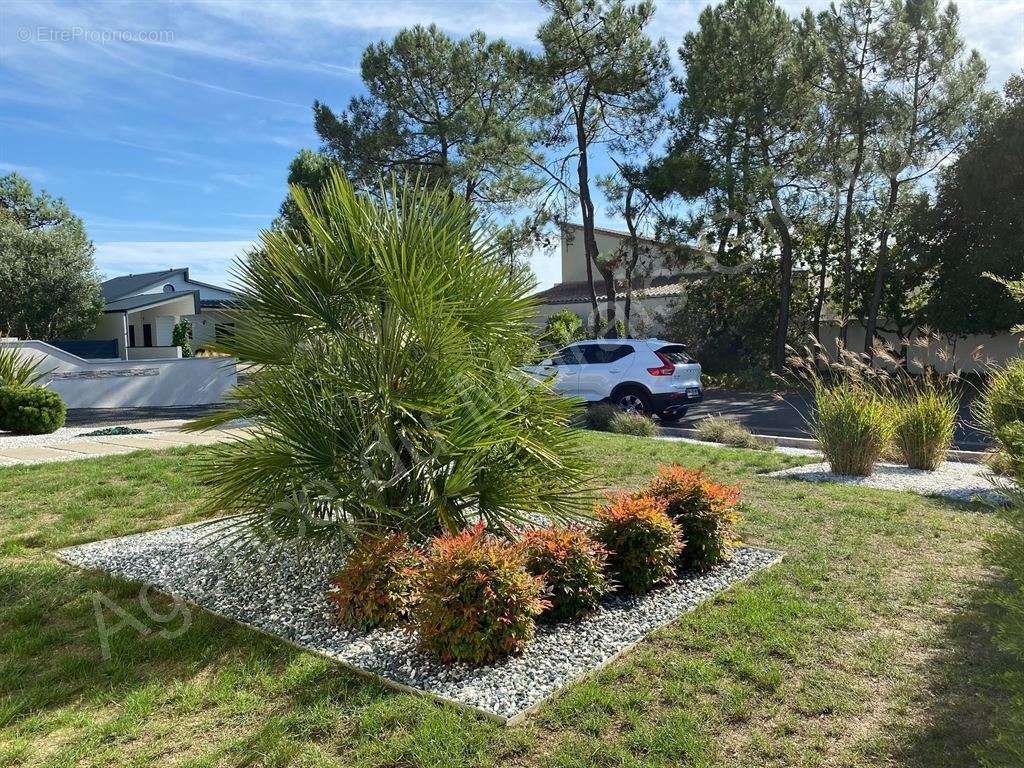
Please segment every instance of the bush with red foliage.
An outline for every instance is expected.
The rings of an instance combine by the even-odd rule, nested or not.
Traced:
[[[718,483],[707,477],[702,470],[687,468],[677,464],[660,466],[657,475],[641,493],[645,496],[651,496],[663,500],[668,515],[681,529],[685,545],[680,558],[680,566],[703,569],[728,560],[731,548],[739,542],[734,530],[739,516],[736,507],[739,500],[738,487]]]
[[[487,535],[482,523],[457,535],[437,537],[431,542],[419,581],[420,599],[412,614],[423,648],[443,662],[489,663],[520,652],[535,633],[535,619],[549,604],[541,597],[543,585],[541,579],[527,572],[524,554],[521,548]]]
[[[553,527],[528,529],[522,536],[521,545],[525,555],[526,566],[530,573],[543,579],[545,586],[545,596],[551,604],[542,617],[556,621],[578,618],[596,608],[600,599],[609,589],[604,573],[607,557],[605,549],[581,527]]]
[[[389,627],[406,620],[416,597],[416,582],[421,562],[421,554],[410,546],[407,535],[399,534],[366,537],[354,546],[341,570],[331,578],[332,589],[327,596],[336,608],[338,621],[345,625],[366,629],[382,626]]]
[[[679,530],[666,513],[666,502],[655,497],[622,493],[612,498],[609,504],[598,508],[596,538],[607,549],[609,570],[625,590],[634,593],[642,593],[650,590],[672,577],[675,572],[675,564],[683,545]]]

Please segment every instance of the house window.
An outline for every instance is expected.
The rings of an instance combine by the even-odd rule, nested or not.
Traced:
[[[163,287],[162,291],[165,293],[170,293],[175,292],[175,288],[174,285],[170,284],[165,284]]]

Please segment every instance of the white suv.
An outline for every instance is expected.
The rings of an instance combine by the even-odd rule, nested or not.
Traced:
[[[657,339],[599,339],[573,343],[538,365],[526,369],[534,375],[553,378],[553,387],[556,392],[571,396],[577,396],[589,403],[609,401],[626,410],[658,415],[664,421],[674,421],[685,415],[688,405],[702,400],[701,367],[687,353],[682,345]]]

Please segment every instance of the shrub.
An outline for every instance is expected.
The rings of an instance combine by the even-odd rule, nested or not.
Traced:
[[[936,386],[927,385],[897,400],[892,407],[894,418],[894,430],[893,439],[902,459],[909,467],[933,471],[946,457],[953,440],[955,427],[959,409],[959,397],[951,392],[939,390]]]
[[[575,341],[585,338],[586,334],[583,327],[583,319],[570,309],[563,309],[554,313],[547,319],[544,331],[541,338],[552,345],[557,349],[564,347]]]
[[[419,581],[420,598],[412,613],[424,649],[441,660],[479,664],[491,662],[522,651],[535,632],[535,618],[548,606],[541,596],[543,581],[527,571],[522,549],[486,535],[480,524],[457,535],[436,537],[432,542]]]
[[[696,426],[696,433],[699,439],[720,443],[733,446],[758,450],[769,450],[773,447],[770,442],[754,436],[750,431],[737,422],[722,416],[710,416],[700,421]]]
[[[607,559],[607,551],[582,528],[547,527],[527,530],[523,535],[522,544],[527,568],[530,573],[543,579],[545,586],[545,596],[551,604],[543,616],[556,621],[576,618],[596,608],[600,599],[608,590],[604,569]]]
[[[675,572],[675,563],[683,547],[679,530],[666,513],[666,502],[651,496],[620,494],[597,512],[598,524],[595,535],[608,552],[608,568],[619,584],[628,592],[639,593],[648,591],[672,577]]]
[[[244,319],[210,348],[237,357],[246,373],[223,410],[190,423],[193,429],[209,428],[241,417],[262,425],[249,439],[220,444],[203,458],[199,470],[206,489],[206,511],[234,516],[251,541],[280,538],[279,531],[304,531],[322,540],[349,541],[368,527],[405,532],[416,545],[444,530],[459,530],[484,517],[493,533],[513,536],[526,515],[539,514],[555,522],[576,522],[585,510],[583,450],[568,422],[578,405],[516,373],[536,356],[532,276],[508,271],[499,261],[501,244],[465,203],[440,188],[397,177],[383,180],[378,194],[359,194],[338,170],[315,191],[292,187],[298,231],[280,227],[263,231],[260,245],[236,265],[242,298],[231,314]],[[312,512],[318,520],[314,531],[301,524]],[[310,505],[291,503],[296,496],[311,500]]]
[[[809,421],[810,428],[833,472],[845,475],[870,475],[892,437],[893,429],[892,413],[885,398],[866,385],[849,381],[827,385],[819,382],[814,389],[815,410]]]
[[[610,419],[608,430],[613,433],[645,437],[655,436],[658,432],[658,426],[648,417],[638,413],[618,411]]]
[[[64,424],[66,416],[66,406],[59,394],[51,390],[36,386],[24,387],[0,387],[0,429],[16,434],[27,435],[49,434],[57,430]]]
[[[680,527],[684,544],[679,563],[684,567],[703,569],[728,560],[732,548],[738,541],[735,531],[738,515],[736,508],[740,494],[736,487],[717,483],[706,476],[702,470],[687,468],[677,464],[660,466],[658,474],[642,493],[663,500],[668,516]]]
[[[614,417],[622,411],[618,408],[610,403],[599,403],[588,407],[584,413],[584,422],[587,428],[600,431],[611,431],[611,424]]]
[[[173,326],[172,333],[172,345],[180,347],[183,358],[190,358],[194,355],[191,344],[192,334],[192,324],[187,320],[181,320]]]
[[[406,620],[415,601],[416,584],[422,556],[409,545],[408,537],[403,534],[364,537],[352,548],[342,569],[331,578],[332,589],[327,596],[337,609],[339,623],[363,629],[371,629],[379,626],[390,627]]]

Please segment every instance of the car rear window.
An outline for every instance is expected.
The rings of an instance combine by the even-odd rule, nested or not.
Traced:
[[[666,345],[658,349],[657,352],[666,357],[671,363],[679,365],[693,363],[694,361],[687,353],[686,348],[680,345]]]

